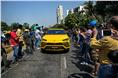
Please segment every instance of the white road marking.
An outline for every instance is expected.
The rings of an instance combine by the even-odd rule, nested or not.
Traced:
[[[65,77],[66,75],[67,64],[66,57],[62,55],[61,58],[61,76],[60,74],[61,77],[59,78],[67,78]]]
[[[67,66],[66,57],[64,57],[64,67],[66,70]]]

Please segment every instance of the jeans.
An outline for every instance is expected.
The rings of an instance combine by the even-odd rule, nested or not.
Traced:
[[[35,41],[35,47],[38,48],[40,43],[40,39],[38,38],[36,38]]]
[[[118,78],[118,65],[112,65],[113,71],[113,78]]]
[[[16,45],[17,46],[13,46],[13,52],[14,50],[13,54],[13,58],[15,61],[18,57],[18,46]]]
[[[1,60],[1,66],[3,66],[7,67],[7,57],[6,50],[2,47],[1,46],[1,50],[2,60],[1,58],[2,62]]]
[[[18,50],[18,57],[22,57],[23,56],[22,51],[23,45],[24,47],[23,41],[19,41],[19,43],[18,47],[19,45]]]
[[[31,40],[32,44],[32,48],[34,51],[35,47],[34,44],[35,46],[34,40]]]
[[[18,51],[18,57],[24,56],[22,54],[22,46],[19,46]]]
[[[83,54],[82,57],[83,55],[83,60],[88,63],[91,63],[92,62],[91,59],[90,55],[92,54],[90,54],[91,50],[90,46],[87,44],[83,44],[82,53]]]
[[[101,64],[98,71],[98,78],[112,78],[112,73],[113,75],[112,71],[113,73],[112,66],[111,64]]]
[[[27,54],[32,53],[33,53],[32,46],[31,44],[27,45],[26,46],[26,53],[29,53]]]
[[[83,42],[78,43],[80,44],[80,49],[79,47],[80,52],[82,52],[83,44]]]

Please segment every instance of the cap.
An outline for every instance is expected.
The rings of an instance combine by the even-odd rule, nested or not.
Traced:
[[[27,29],[23,30],[26,31],[30,31]]]
[[[98,21],[94,20],[90,22],[89,23],[88,25],[90,26],[94,26],[92,27],[96,26],[97,22]]]

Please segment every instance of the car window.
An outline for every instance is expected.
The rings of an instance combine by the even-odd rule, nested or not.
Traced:
[[[64,30],[48,30],[47,34],[66,34]]]

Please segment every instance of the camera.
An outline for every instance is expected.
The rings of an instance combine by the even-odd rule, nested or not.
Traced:
[[[103,29],[101,33],[102,33],[102,36],[111,36],[112,34],[111,30],[109,29]]]

